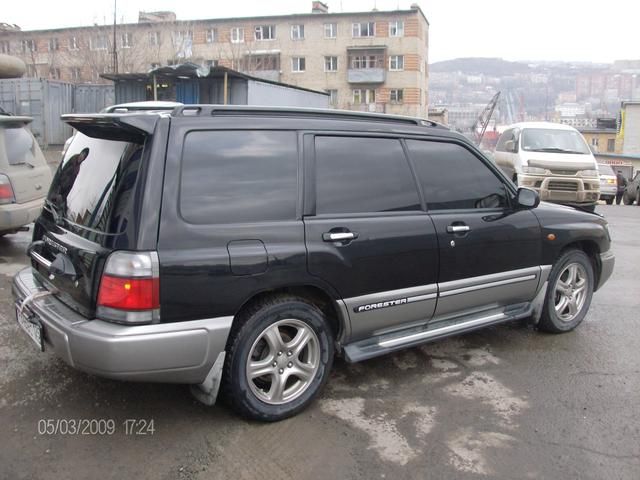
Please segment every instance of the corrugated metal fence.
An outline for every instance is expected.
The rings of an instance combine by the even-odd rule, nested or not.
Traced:
[[[68,113],[84,113],[97,112],[106,106],[114,103],[114,89],[112,85],[78,85],[62,82],[31,78],[0,80],[0,106],[6,111],[13,114],[30,116],[34,119],[31,125],[31,130],[41,146],[45,148],[51,145],[62,145],[72,133],[72,129],[60,120],[60,115]]]

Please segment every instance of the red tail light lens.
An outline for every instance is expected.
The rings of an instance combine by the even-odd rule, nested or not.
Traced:
[[[15,199],[14,196],[14,192],[11,184],[7,176],[0,174],[0,204],[6,204],[13,203]]]
[[[130,252],[118,251],[112,253],[108,258],[102,275],[97,298],[96,316],[100,319],[119,323],[132,324],[140,324],[158,322],[160,318],[159,267],[157,252]]]
[[[144,278],[136,279],[124,278],[105,275],[102,278],[98,298],[98,305],[105,307],[131,311],[148,310],[159,308],[159,278]]]

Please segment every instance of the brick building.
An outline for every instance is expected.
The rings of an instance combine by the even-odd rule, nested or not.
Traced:
[[[329,91],[332,105],[338,108],[427,116],[428,107],[428,21],[417,4],[406,10],[345,13],[330,13],[323,2],[313,1],[312,13],[277,16],[178,21],[172,12],[141,12],[138,23],[117,25],[115,37],[118,73],[146,72],[159,66],[177,64],[188,61],[206,66],[225,66],[255,76],[311,89]],[[9,53],[24,59],[30,76],[57,79],[80,83],[105,82],[99,75],[114,72],[113,25],[31,31],[0,30],[0,53]]]

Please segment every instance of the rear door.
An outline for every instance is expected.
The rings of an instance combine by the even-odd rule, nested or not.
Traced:
[[[473,312],[527,302],[533,299],[541,274],[541,231],[536,217],[531,210],[516,210],[510,207],[511,191],[491,166],[463,144],[439,141],[407,140],[406,145],[425,197],[427,208],[434,223],[440,245],[439,262],[439,297],[434,319],[446,319],[456,315],[466,315]]]
[[[135,250],[139,223],[137,213],[136,192],[140,186],[139,175],[144,162],[145,142],[149,137],[137,136],[116,129],[103,132],[98,125],[90,137],[78,132],[69,146],[55,175],[41,215],[36,222],[32,244],[29,248],[32,264],[43,280],[55,288],[60,299],[75,310],[91,318],[95,311],[95,300],[105,258],[114,249]],[[128,140],[117,140],[121,136]]]
[[[396,138],[328,135],[305,135],[305,213],[304,220],[309,272],[331,285],[345,301],[351,321],[352,341],[428,321],[434,312],[437,290],[438,253],[436,233],[432,222],[423,210],[418,190],[400,140]]]

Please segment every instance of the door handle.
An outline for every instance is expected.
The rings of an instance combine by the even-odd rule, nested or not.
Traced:
[[[357,238],[358,234],[354,232],[327,232],[322,235],[323,241],[330,242],[349,241]]]
[[[450,225],[448,226],[447,227],[447,233],[465,233],[470,231],[472,229],[467,225]]]

